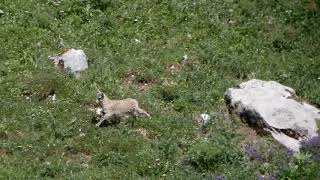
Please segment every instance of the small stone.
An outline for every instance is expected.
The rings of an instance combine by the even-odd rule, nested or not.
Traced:
[[[51,98],[52,101],[56,101],[57,97],[56,99],[56,94],[53,94]]]
[[[188,55],[185,54],[183,57],[183,60],[188,60]]]
[[[202,114],[200,115],[203,121],[203,125],[207,125],[210,119],[211,119],[209,115],[207,114]]]
[[[185,64],[184,65],[188,63],[188,55],[185,54],[182,59],[181,64]]]

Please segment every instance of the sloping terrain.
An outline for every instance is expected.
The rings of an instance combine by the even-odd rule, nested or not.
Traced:
[[[296,158],[267,136],[263,136],[247,127],[238,119],[229,114],[223,98],[224,91],[243,81],[252,78],[277,81],[295,89],[301,98],[319,107],[320,103],[320,0],[286,1],[230,0],[226,1],[192,0],[177,1],[143,0],[130,1],[122,0],[0,0],[0,179],[56,178],[85,179],[175,178],[180,179],[218,178],[233,179],[254,179],[267,177],[281,179],[319,179],[319,161],[305,150]],[[138,100],[141,107],[149,112],[153,118],[138,118],[133,126],[125,123],[103,128],[95,128],[94,113],[89,110],[94,100],[97,87],[111,98],[116,99],[131,97]],[[83,49],[89,60],[89,68],[77,79],[58,71],[48,57],[59,53],[66,48]],[[197,119],[202,112],[211,115],[210,123],[199,131]],[[57,98],[54,102],[48,97],[55,93]]]

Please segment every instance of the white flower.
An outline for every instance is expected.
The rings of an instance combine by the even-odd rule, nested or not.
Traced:
[[[53,94],[52,97],[52,101],[56,101],[56,94]]]
[[[85,168],[89,167],[90,166],[86,163],[82,163],[81,166]]]
[[[134,40],[136,43],[140,43],[142,42],[138,39],[134,39]]]

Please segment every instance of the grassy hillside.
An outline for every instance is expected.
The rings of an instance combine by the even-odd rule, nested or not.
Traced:
[[[264,175],[284,179],[319,179],[319,161],[313,159],[307,151],[294,158],[268,137],[259,137],[236,118],[229,116],[222,96],[226,89],[250,78],[277,81],[295,89],[300,97],[315,105],[320,106],[320,0],[287,1],[230,0],[225,1],[193,0],[176,1],[146,0],[62,0],[58,4],[50,0],[0,0],[0,69],[0,179],[56,178],[85,179],[113,178],[112,179],[152,178],[185,179],[215,178],[238,179],[256,179]],[[141,107],[149,112],[153,118],[138,118],[133,127],[125,123],[99,129],[95,128],[93,120],[94,113],[88,110],[94,100],[97,87],[114,99],[129,97],[138,99]],[[79,48],[84,50],[89,59],[89,69],[78,79],[61,73],[54,68],[48,57],[58,53],[65,48]],[[199,131],[195,118],[202,113],[208,113],[211,117],[211,122],[203,131]],[[57,101],[51,101],[46,98],[53,90],[57,96]],[[187,62],[181,64],[184,55],[188,56]]]

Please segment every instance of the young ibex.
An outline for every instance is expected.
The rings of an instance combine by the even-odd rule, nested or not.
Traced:
[[[100,127],[101,124],[105,121],[109,122],[109,124],[112,120],[117,119],[121,121],[123,121],[131,117],[136,117],[142,115],[146,115],[144,116],[150,117],[150,115],[145,111],[138,106],[138,101],[134,99],[129,98],[121,100],[112,100],[108,98],[105,94],[99,91],[98,92],[96,98],[96,100],[99,105],[102,109],[99,113],[101,117],[100,121],[96,124],[96,127]]]

